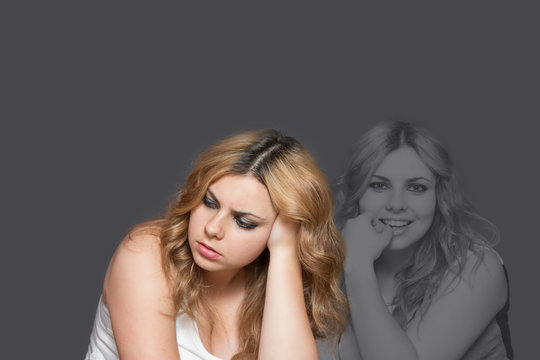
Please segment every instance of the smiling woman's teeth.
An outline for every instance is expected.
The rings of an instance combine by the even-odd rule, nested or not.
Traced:
[[[387,225],[393,228],[399,228],[404,227],[410,224],[413,221],[403,220],[398,220],[384,219],[379,220],[386,225]]]

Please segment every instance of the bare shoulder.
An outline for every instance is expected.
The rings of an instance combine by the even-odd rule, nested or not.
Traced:
[[[103,293],[106,304],[110,303],[112,297],[125,299],[140,292],[148,299],[154,296],[165,297],[170,294],[167,278],[163,271],[160,240],[158,234],[151,229],[142,228],[131,232],[120,243],[113,256],[110,263],[105,277]]]
[[[448,276],[443,282],[447,289],[452,288],[452,285],[464,288],[474,296],[479,298],[490,299],[495,308],[500,308],[504,305],[507,295],[507,284],[501,258],[493,249],[487,248],[482,248],[475,252],[470,252],[465,261],[461,273],[456,277],[455,273]]]
[[[471,253],[467,258],[464,268],[463,275],[471,280],[475,282],[482,281],[486,281],[504,285],[506,284],[505,276],[501,257],[493,249],[483,248],[477,253]]]
[[[121,242],[115,254],[121,256],[136,256],[145,255],[150,256],[160,254],[160,242],[159,235],[151,229],[137,229],[130,232]]]
[[[487,248],[467,254],[460,272],[455,267],[447,273],[424,316],[414,318],[407,330],[408,336],[415,345],[420,358],[433,359],[456,359],[461,357],[478,337],[506,302],[507,294],[507,286],[504,272],[499,256],[492,250]]]
[[[109,265],[104,283],[103,298],[109,309],[113,331],[118,349],[121,358],[132,359],[147,358],[178,359],[178,352],[176,344],[175,321],[175,310],[172,292],[162,266],[160,239],[154,232],[143,228],[131,232],[119,245]]]
[[[160,241],[158,237],[152,234],[138,232],[140,233],[129,233],[121,242],[114,253],[108,268],[107,275],[110,276],[113,271],[132,270],[130,269],[125,269],[125,266],[130,264],[143,263],[146,265],[161,265],[161,252]]]
[[[149,221],[135,226],[126,236],[121,243],[127,250],[135,252],[153,251],[160,246],[160,235],[161,227],[158,221]]]

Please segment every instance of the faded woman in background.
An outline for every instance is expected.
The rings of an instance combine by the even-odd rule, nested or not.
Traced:
[[[163,218],[137,225],[119,245],[108,268],[87,355],[87,359],[261,359],[315,359],[317,355],[315,340],[339,335],[345,329],[347,303],[339,285],[344,259],[344,244],[333,220],[333,203],[329,186],[314,160],[298,141],[271,129],[243,133],[218,142],[200,156],[185,184]]]
[[[407,122],[394,121],[379,124],[366,133],[357,144],[347,169],[338,180],[336,218],[346,242],[347,256],[344,276],[347,295],[350,303],[351,319],[348,327],[340,342],[339,352],[341,360],[372,359],[513,359],[507,317],[509,294],[506,271],[499,256],[492,247],[498,236],[497,228],[477,213],[458,190],[455,174],[448,152],[426,130]]]

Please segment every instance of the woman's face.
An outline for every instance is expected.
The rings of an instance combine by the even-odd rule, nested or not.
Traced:
[[[436,209],[436,181],[435,176],[419,157],[415,150],[410,147],[402,147],[386,155],[370,180],[368,188],[360,200],[360,212],[371,212],[375,219],[393,228],[393,238],[387,249],[394,250],[406,249],[415,244],[425,235],[433,220]]]
[[[188,232],[189,243],[194,259],[198,266],[208,271],[233,270],[240,269],[254,261],[263,251],[266,247],[277,213],[272,204],[270,196],[265,186],[252,176],[242,175],[228,175],[221,178],[210,185],[201,203],[191,211]]]

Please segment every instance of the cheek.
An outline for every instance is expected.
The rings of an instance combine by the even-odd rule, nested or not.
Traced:
[[[433,219],[436,209],[436,200],[435,195],[427,194],[426,197],[419,198],[416,202],[415,206],[417,215],[427,221],[431,221]]]
[[[379,211],[384,205],[384,197],[379,194],[371,192],[368,189],[360,199],[359,203],[360,213],[369,212],[375,213]]]
[[[270,235],[270,231],[260,231],[262,232],[258,234],[252,239],[255,248],[260,249],[260,251],[264,250],[264,248],[266,248],[268,240]]]
[[[262,251],[266,248],[268,239],[270,234],[269,231],[263,231],[253,234],[246,234],[246,236],[242,236],[239,242],[237,242],[239,250],[244,256],[246,258],[254,260],[255,258],[259,256]]]
[[[201,208],[201,206],[197,207],[191,211],[188,224],[188,237],[193,234],[197,232],[203,226],[204,222],[204,209]]]

